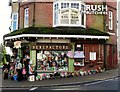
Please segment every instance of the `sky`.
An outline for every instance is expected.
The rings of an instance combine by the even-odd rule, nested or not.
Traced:
[[[11,7],[9,6],[8,5],[9,0],[1,0],[0,5],[0,43],[3,43],[3,35],[4,35],[10,32],[9,28],[11,23],[11,17],[10,19],[11,13]],[[12,1],[17,1],[15,0],[14,0]],[[119,1],[120,1],[120,0],[119,0]]]
[[[10,19],[11,12],[11,8],[12,7],[8,6],[8,1],[10,0],[1,0],[0,5],[0,43],[3,43],[3,35],[9,33],[10,32],[9,28],[11,23],[11,17]]]

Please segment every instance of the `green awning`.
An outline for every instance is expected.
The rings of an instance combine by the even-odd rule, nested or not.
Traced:
[[[5,35],[4,34],[4,39],[6,37],[18,35],[25,34],[45,34],[60,35],[84,35],[99,36],[109,36],[109,34],[105,32],[102,32],[102,31],[90,28],[89,29],[85,28],[87,29],[72,27],[61,27],[57,28],[49,27],[27,27],[29,28],[25,28],[18,30],[16,30],[12,32]]]

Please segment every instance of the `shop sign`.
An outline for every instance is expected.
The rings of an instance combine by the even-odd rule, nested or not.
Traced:
[[[93,14],[98,15],[96,14],[100,15],[104,15],[102,14],[106,15],[108,10],[108,9],[107,5],[91,5],[87,4],[86,6],[85,4],[85,8],[87,9],[80,11],[86,14]]]
[[[37,45],[33,45],[32,44],[31,49],[38,50],[70,50],[71,48],[71,46],[67,44],[39,44]]]
[[[15,41],[14,44],[14,48],[21,48],[21,41]]]

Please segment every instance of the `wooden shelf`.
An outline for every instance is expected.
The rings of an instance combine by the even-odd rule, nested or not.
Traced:
[[[91,61],[85,61],[85,63],[89,63]]]
[[[98,64],[102,64],[104,62],[97,62]]]

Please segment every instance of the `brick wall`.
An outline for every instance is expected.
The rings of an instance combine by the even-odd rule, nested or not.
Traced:
[[[46,27],[52,27],[53,23],[53,3],[49,2],[50,3],[36,3],[35,8],[35,24],[36,26],[40,26],[41,28],[41,26]]]
[[[109,43],[111,43],[115,45],[117,44],[117,12],[116,8],[117,6],[115,2],[107,2],[108,8],[108,13],[106,17],[106,24],[110,25],[109,24],[109,11],[112,11],[113,13],[113,30],[110,30],[108,25],[107,27],[106,25],[106,31],[108,32],[115,33],[115,35],[111,35],[109,41]]]
[[[18,10],[18,2],[13,2],[12,5],[12,12],[17,12]]]
[[[34,3],[32,3],[22,4],[20,7],[20,28],[23,28],[24,26],[24,10],[25,8],[29,8],[29,26],[32,26],[33,25],[33,21],[34,17],[33,17],[35,14],[35,26],[46,27],[52,27],[53,23],[52,20],[53,22],[53,8],[52,7],[53,3],[51,2],[46,2],[48,3],[44,2],[38,2],[40,3],[35,3],[35,12],[34,9]]]
[[[49,27],[53,25],[53,2],[38,2],[36,3],[35,4],[35,25],[38,26],[42,26],[46,27],[44,26],[49,26]],[[103,16],[99,15],[87,15],[87,19],[86,26],[89,27],[90,27],[101,30],[102,32],[104,29],[103,20],[104,22]],[[20,22],[20,27],[23,27],[24,22],[23,24],[24,18],[23,20],[24,16],[24,8],[28,7],[30,8],[29,19],[29,23],[31,27],[33,23],[33,14],[34,8],[33,10],[34,4],[35,3],[26,3],[28,4],[23,3],[22,5],[21,3],[20,13],[21,17]],[[116,3],[112,2],[108,2],[105,4],[108,4],[109,8],[108,6],[108,10],[112,10],[114,14],[113,13],[114,17],[114,20],[116,20],[116,15],[115,17],[116,13],[116,10],[113,9],[116,8]],[[114,21],[114,30],[116,30],[116,21]],[[106,16],[106,23],[108,23],[108,16]],[[97,3],[88,3],[87,1],[87,4],[95,4]],[[102,4],[100,1],[99,3],[96,4]],[[110,7],[111,6],[113,7]]]
[[[25,8],[29,8],[29,26],[32,26],[33,24],[33,11],[34,7],[33,9],[34,4],[32,3],[28,3],[30,4],[21,5],[20,8],[20,28],[23,28],[24,26],[24,10]]]

